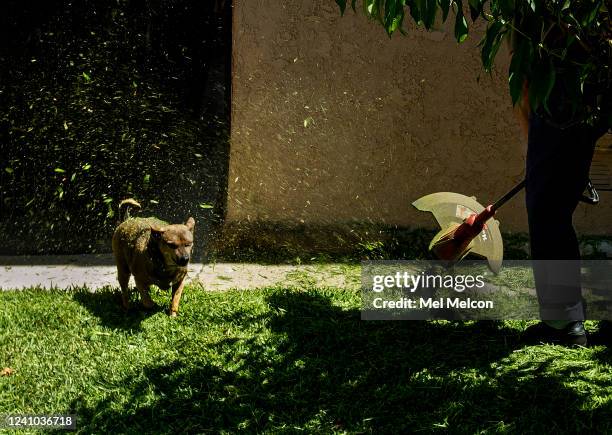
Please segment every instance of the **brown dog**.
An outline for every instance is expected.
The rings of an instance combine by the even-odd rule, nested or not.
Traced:
[[[183,224],[168,224],[156,218],[130,218],[128,213],[126,218],[115,230],[112,241],[112,246],[118,272],[118,279],[121,287],[123,308],[127,310],[129,303],[128,283],[130,275],[134,276],[137,288],[140,293],[143,306],[147,309],[153,308],[155,304],[150,298],[149,289],[151,285],[155,285],[164,290],[172,287],[172,300],[169,313],[173,317],[177,315],[193,244],[193,235],[195,220],[191,217]],[[140,208],[140,204],[134,200],[129,199],[121,202],[119,206],[120,213],[125,206],[134,206]]]

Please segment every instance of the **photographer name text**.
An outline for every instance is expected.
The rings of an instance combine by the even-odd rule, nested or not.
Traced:
[[[377,309],[464,309],[494,309],[494,302],[490,300],[473,300],[469,298],[464,299],[458,298],[421,298],[417,299],[402,298],[391,300],[386,300],[382,298],[375,298],[372,302],[373,307]]]

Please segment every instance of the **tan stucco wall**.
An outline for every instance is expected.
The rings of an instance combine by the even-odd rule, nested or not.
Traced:
[[[432,33],[410,29],[408,36],[396,35],[390,40],[381,27],[350,10],[341,18],[334,0],[294,0],[286,3],[275,0],[234,0],[233,104],[227,223],[251,221],[325,225],[347,222],[384,224],[408,227],[434,227],[431,216],[414,210],[410,202],[425,194],[448,190],[476,196],[482,203],[495,199],[523,177],[524,144],[512,112],[506,81],[508,55],[504,52],[492,77],[482,71],[477,44],[482,27],[463,44],[457,46],[450,27]],[[611,234],[612,194],[604,192],[599,207],[579,206],[575,220],[580,231],[591,234]],[[499,213],[502,231],[527,231],[522,193]]]

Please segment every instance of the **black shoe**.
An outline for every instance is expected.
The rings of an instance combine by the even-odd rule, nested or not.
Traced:
[[[531,326],[526,329],[523,335],[523,342],[530,344],[538,344],[542,343],[549,344],[558,344],[568,346],[587,346],[587,335],[585,330],[583,321],[574,321],[562,329],[556,329],[542,322]]]
[[[588,343],[586,330],[585,330],[583,321],[575,321],[562,330],[564,333],[564,344],[569,345],[581,346],[586,347]]]

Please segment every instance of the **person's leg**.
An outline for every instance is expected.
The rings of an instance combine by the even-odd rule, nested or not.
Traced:
[[[526,188],[526,201],[530,238],[531,255],[534,262],[534,274],[542,321],[562,321],[557,326],[565,325],[570,322],[584,320],[584,308],[582,300],[580,282],[580,255],[578,241],[572,223],[572,215],[586,186],[596,138],[594,130],[579,126],[566,129],[560,129],[552,126],[536,115],[531,115],[530,120],[527,161]]]

